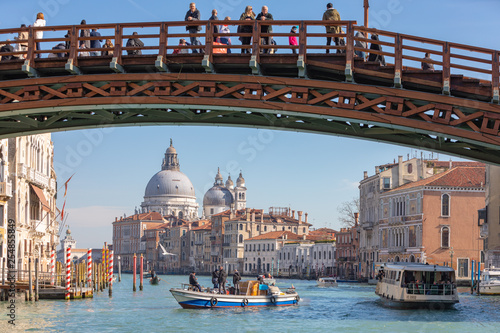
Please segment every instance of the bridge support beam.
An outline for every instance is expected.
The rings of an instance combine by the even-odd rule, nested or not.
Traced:
[[[450,95],[451,91],[450,87],[450,83],[449,79],[445,79],[443,82],[443,88],[442,93],[445,95]]]
[[[500,97],[499,88],[497,87],[493,89],[493,94],[492,103],[498,104],[500,101]]]
[[[30,77],[39,77],[39,73],[38,72],[35,68],[31,67],[30,60],[25,60],[24,64],[22,66],[22,71],[28,75]]]
[[[123,67],[118,63],[118,59],[117,57],[113,57],[111,62],[110,63],[110,68],[117,73],[125,73],[125,71]]]
[[[348,63],[347,65],[346,63],[345,71],[346,81],[351,82],[353,82],[353,74],[352,65]]]
[[[397,88],[402,88],[402,84],[401,71],[397,70],[395,71],[394,82],[394,86]]]
[[[298,76],[301,78],[305,78],[306,76],[306,67],[305,60],[303,55],[299,55],[298,58],[297,62],[298,72]]]
[[[214,69],[213,65],[210,60],[210,55],[204,55],[204,57],[202,61],[202,65],[207,73],[215,73],[215,69]]]
[[[170,73],[169,69],[168,69],[167,65],[163,60],[163,56],[159,55],[161,56],[158,56],[155,62],[155,66],[159,71],[163,72]]]
[[[65,70],[74,75],[81,75],[82,73],[79,67],[75,66],[73,60],[74,59],[69,59],[65,65]]]
[[[252,70],[252,74],[261,75],[262,75],[260,68],[260,66],[257,59],[257,55],[252,55],[249,64],[249,66]]]

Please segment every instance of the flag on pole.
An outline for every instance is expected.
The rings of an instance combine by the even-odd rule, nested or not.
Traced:
[[[63,204],[63,206],[61,212],[61,221],[65,220],[64,219],[64,212],[66,200],[65,200]]]
[[[74,173],[64,184],[65,188],[64,197],[67,195],[68,181],[69,182],[74,175]]]

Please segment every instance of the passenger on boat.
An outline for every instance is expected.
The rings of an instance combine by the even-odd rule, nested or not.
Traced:
[[[226,294],[226,290],[225,286],[227,277],[227,273],[224,269],[223,266],[220,266],[218,279],[219,287],[219,293],[221,293],[221,289],[223,289],[223,293]]]
[[[235,295],[239,295],[240,291],[239,286],[239,281],[241,280],[241,276],[237,270],[238,269],[235,269],[233,277],[234,292]]]
[[[201,291],[201,286],[199,284],[195,275],[196,273],[194,271],[190,274],[189,279],[190,286],[191,284],[196,292],[197,288],[200,293]]]
[[[215,269],[212,273],[212,284],[213,282],[214,289],[218,289],[218,283],[219,271],[216,267]]]

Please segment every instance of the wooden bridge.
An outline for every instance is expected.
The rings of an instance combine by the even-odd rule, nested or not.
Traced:
[[[175,124],[257,127],[347,136],[403,145],[500,164],[499,51],[378,30],[357,26],[355,21],[252,21],[253,33],[237,33],[237,26],[249,25],[249,21],[195,21],[188,25],[201,25],[202,31],[196,35],[185,32],[186,21],[63,26],[0,30],[0,45],[21,32],[28,32],[28,39],[9,42],[28,44],[26,50],[1,55],[21,58],[0,62],[0,138],[39,133],[108,126]],[[114,48],[80,49],[80,45],[84,40],[111,39]],[[134,36],[145,42],[141,55],[125,55],[139,47],[126,47],[126,41]],[[386,67],[356,55],[355,51],[383,55],[387,62]],[[202,45],[178,46],[178,38],[200,37]],[[298,46],[287,45],[291,26],[298,26]],[[79,37],[81,29],[98,28],[103,37]],[[231,34],[214,34],[213,23],[230,25]],[[326,36],[342,38],[346,45],[325,46]],[[326,34],[325,25],[341,26],[341,34]],[[82,56],[87,52],[113,51],[111,56]],[[232,37],[233,45],[213,44],[220,37]],[[203,49],[202,53],[172,53],[176,49]],[[262,45],[261,38],[273,37],[278,45]],[[237,40],[242,37],[252,37],[251,45],[241,45]],[[421,70],[421,62],[433,64],[436,70]],[[263,33],[261,27],[272,24],[273,33]],[[44,31],[44,40],[35,40],[37,30]],[[62,49],[51,49],[60,42],[69,45]],[[370,49],[371,44],[381,45],[382,51]],[[373,34],[379,35],[379,42],[367,37]],[[41,42],[41,48],[36,51],[35,42]],[[241,54],[243,49],[249,50],[249,54]],[[425,52],[432,56],[423,60]]]

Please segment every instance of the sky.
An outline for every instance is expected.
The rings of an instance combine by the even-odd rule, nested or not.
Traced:
[[[132,215],[143,200],[144,190],[150,178],[161,169],[161,163],[171,137],[178,154],[182,172],[186,174],[194,185],[198,202],[202,206],[203,194],[212,186],[218,167],[226,180],[228,173],[235,180],[241,170],[246,181],[248,207],[266,210],[270,207],[289,207],[307,212],[314,228],[327,227],[339,229],[337,206],[359,195],[358,186],[364,171],[374,175],[374,166],[395,161],[400,156],[420,156],[421,151],[393,145],[334,136],[269,130],[206,126],[136,126],[62,132],[51,134],[55,149],[54,164],[60,186],[72,175],[66,199],[67,222],[79,248],[102,247],[103,243],[112,241],[112,223],[117,216]],[[498,49],[494,33],[499,27],[500,1],[496,0],[384,0],[370,0],[370,27],[441,40]],[[89,23],[103,23],[165,21],[183,20],[190,1],[128,0],[38,0],[23,0],[19,2],[2,0],[2,12],[10,14],[0,16],[0,29],[16,27],[23,23],[32,24],[37,12],[44,12],[48,25],[78,24],[83,18]],[[219,17],[240,15],[248,3],[256,10],[266,4],[275,19],[321,19],[328,1],[298,1],[282,0],[245,2],[241,0],[197,1],[203,19],[208,19],[213,8],[218,9]],[[343,20],[357,20],[359,25],[363,23],[363,0],[339,0],[333,2]],[[61,191],[56,205],[61,209],[64,199]],[[434,153],[433,157],[449,161],[449,156]],[[426,158],[432,154],[424,151]]]

